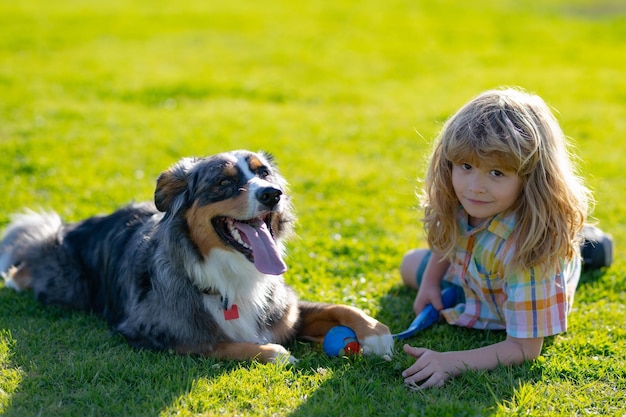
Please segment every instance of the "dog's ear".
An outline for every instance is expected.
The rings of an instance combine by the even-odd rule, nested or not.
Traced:
[[[197,160],[196,158],[184,158],[164,172],[158,177],[155,192],[155,204],[157,209],[162,212],[170,210],[174,201],[179,197],[183,196],[188,189],[189,177],[189,173],[191,169],[195,164]]]

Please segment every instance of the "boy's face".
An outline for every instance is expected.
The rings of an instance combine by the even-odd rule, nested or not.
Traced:
[[[476,226],[486,219],[510,208],[515,203],[521,192],[521,180],[516,173],[502,169],[484,162],[473,165],[467,162],[452,165],[452,183],[457,197],[469,216],[470,225]]]

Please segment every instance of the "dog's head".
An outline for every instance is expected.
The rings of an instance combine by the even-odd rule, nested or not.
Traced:
[[[291,233],[293,220],[292,209],[286,190],[286,181],[280,175],[271,155],[240,150],[216,155],[205,158],[184,158],[159,176],[155,193],[155,203],[158,210],[185,221],[188,229],[189,237],[203,257],[208,257],[215,248],[240,253],[253,263],[260,272],[272,275],[280,275],[287,269],[282,259],[283,246],[282,241]]]

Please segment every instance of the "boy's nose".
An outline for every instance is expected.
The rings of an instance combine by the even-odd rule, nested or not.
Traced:
[[[478,194],[482,194],[486,193],[486,189],[483,187],[470,187],[470,191],[473,193]]]
[[[474,178],[469,184],[469,189],[472,193],[481,194],[486,193],[486,188],[482,180],[478,178]]]

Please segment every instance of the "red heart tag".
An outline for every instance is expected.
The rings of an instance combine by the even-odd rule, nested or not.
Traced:
[[[236,304],[232,304],[231,308],[225,309],[224,310],[224,319],[228,321],[228,320],[232,320],[240,318],[239,317],[238,308]]]

